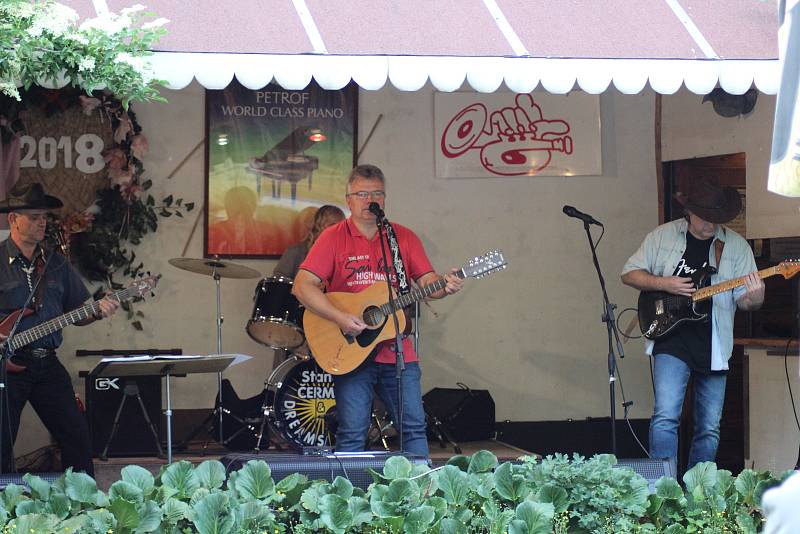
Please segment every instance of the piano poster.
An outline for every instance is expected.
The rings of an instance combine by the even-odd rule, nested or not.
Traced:
[[[225,90],[206,90],[207,159],[205,255],[229,257],[279,257],[289,245],[300,242],[306,237],[316,209],[325,204],[335,204],[345,210],[344,195],[347,177],[354,164],[356,141],[357,88],[353,84],[340,90],[323,90],[313,82],[304,90],[287,90],[272,84],[258,90],[248,89],[234,81]]]

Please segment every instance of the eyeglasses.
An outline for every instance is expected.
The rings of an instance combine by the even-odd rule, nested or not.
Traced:
[[[386,195],[385,191],[371,191],[373,192],[365,191],[360,191],[347,194],[346,196],[355,196],[362,200],[366,200],[371,198],[373,200],[380,200],[385,199]]]

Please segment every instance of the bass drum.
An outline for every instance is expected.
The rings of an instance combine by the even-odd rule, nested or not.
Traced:
[[[335,441],[335,432],[333,420],[336,402],[332,375],[322,370],[310,356],[302,354],[293,354],[274,370],[267,382],[267,398],[272,398],[272,404],[268,407],[267,414],[275,432],[289,445],[297,447],[322,447],[333,446]]]

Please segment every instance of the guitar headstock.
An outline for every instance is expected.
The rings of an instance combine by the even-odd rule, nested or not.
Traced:
[[[792,259],[794,260],[786,260],[782,262],[776,266],[776,270],[786,279],[790,278],[799,272],[800,272],[800,260]]]
[[[132,297],[142,297],[155,288],[162,275],[158,274],[156,275],[151,275],[135,279],[129,286],[128,289]]]
[[[470,259],[467,265],[462,268],[464,275],[475,278],[479,278],[507,268],[507,263],[503,255],[502,251],[496,250],[492,250],[480,256]]]

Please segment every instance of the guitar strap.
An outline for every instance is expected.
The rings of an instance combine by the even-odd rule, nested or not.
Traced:
[[[388,221],[384,221],[384,225],[386,230],[386,234],[389,248],[391,253],[393,265],[398,281],[398,295],[404,295],[409,293],[411,289],[409,285],[402,258],[398,242],[392,226]]]
[[[718,239],[714,242],[715,246],[715,251],[716,267],[718,271],[719,269],[720,263],[723,250],[725,242]]]

